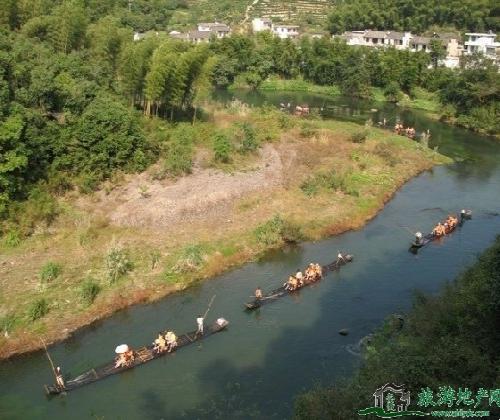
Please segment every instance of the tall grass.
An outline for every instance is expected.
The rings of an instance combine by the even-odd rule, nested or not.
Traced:
[[[60,264],[53,262],[47,262],[42,268],[40,272],[40,279],[42,283],[47,283],[52,281],[56,279],[62,272],[62,267]]]
[[[110,282],[113,283],[133,269],[133,263],[129,256],[128,250],[119,245],[114,244],[109,250],[106,256],[105,260],[106,270],[107,276]]]
[[[47,300],[44,298],[40,298],[32,303],[29,308],[28,311],[28,319],[33,322],[45,316],[50,311],[49,306]]]
[[[293,223],[284,219],[279,215],[275,215],[273,218],[257,227],[254,231],[254,235],[258,243],[268,247],[277,246],[285,242],[296,242],[302,239],[303,237],[300,227]]]
[[[89,307],[94,301],[101,290],[100,286],[94,278],[88,277],[83,283],[80,288],[79,294],[81,302]]]

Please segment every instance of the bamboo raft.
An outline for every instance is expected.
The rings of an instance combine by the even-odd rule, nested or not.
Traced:
[[[413,241],[411,244],[410,249],[411,252],[415,252],[419,249],[438,239],[443,237],[444,235],[437,236],[431,232],[427,235],[423,236],[420,242]],[[459,218],[459,222],[453,228],[448,230],[445,234],[449,234],[455,231],[459,227],[463,225],[465,221],[471,219],[473,213],[469,210],[465,211],[466,212],[461,212]]]
[[[315,283],[321,279],[320,277],[318,280],[306,283],[301,287],[294,290],[290,290],[286,289],[284,285],[278,288],[271,291],[265,295],[261,298],[256,298],[252,301],[244,304],[246,310],[253,310],[258,308],[266,304],[274,301],[286,295],[294,293],[310,285]],[[344,259],[339,259],[327,265],[322,266],[322,270],[323,274],[338,269],[342,266],[352,261],[353,257],[347,254],[348,255],[342,255]]]
[[[64,388],[54,385],[44,385],[47,395],[54,395],[68,392],[83,386],[100,380],[113,375],[120,373],[164,356],[169,355],[177,351],[181,348],[202,340],[225,329],[229,322],[222,318],[220,318],[204,330],[204,334],[197,334],[196,331],[183,334],[177,338],[177,347],[170,353],[166,351],[160,353],[153,351],[153,345],[142,347],[134,352],[134,359],[129,365],[125,366],[115,367],[115,361],[108,362],[107,364],[92,369],[76,377],[66,381]]]

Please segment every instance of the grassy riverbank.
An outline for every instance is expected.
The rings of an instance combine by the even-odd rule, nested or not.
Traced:
[[[331,86],[321,86],[307,81],[300,78],[294,79],[285,79],[274,77],[270,77],[262,82],[257,89],[263,91],[288,92],[303,92],[313,94],[330,96],[334,97],[341,96],[341,91],[339,87],[335,85]],[[412,96],[405,95],[401,94],[401,98],[398,102],[398,105],[405,108],[417,109],[426,111],[430,114],[437,115],[442,106],[440,104],[436,94],[417,87],[412,92]],[[387,100],[382,89],[377,87],[370,87],[371,97],[375,102],[385,102]],[[247,89],[250,87],[242,80],[238,80],[231,87],[231,89]]]
[[[50,342],[62,339],[76,329],[130,305],[157,299],[260,256],[268,249],[282,246],[287,241],[317,239],[359,227],[376,214],[405,181],[436,164],[447,163],[448,159],[417,143],[376,128],[364,128],[352,123],[292,117],[271,109],[250,109],[240,104],[233,104],[228,108],[212,108],[206,116],[206,122],[198,122],[193,129],[188,123],[174,126],[158,120],[150,120],[147,130],[162,150],[159,163],[140,174],[116,176],[97,191],[86,195],[73,191],[59,199],[59,217],[49,226],[38,226],[33,235],[22,241],[4,238],[1,246],[0,283],[3,292],[0,298],[0,357],[38,349],[40,336]]]
[[[332,388],[318,388],[300,396],[296,402],[295,419],[356,419],[358,410],[373,405],[373,392],[385,383],[405,384],[405,388],[411,392],[412,409],[431,410],[453,410],[458,403],[452,404],[455,398],[452,394],[451,405],[443,404],[425,408],[417,406],[417,394],[423,388],[434,390],[434,403],[438,402],[438,393],[443,386],[471,390],[473,399],[478,389],[491,390],[499,387],[499,363],[498,344],[500,340],[498,325],[500,286],[500,236],[494,245],[481,256],[476,264],[465,272],[454,282],[447,285],[439,296],[417,295],[413,309],[405,318],[403,326],[398,318],[391,318],[374,336],[365,350],[365,361],[359,372],[349,383]],[[493,402],[494,396],[489,405],[487,397],[473,410],[490,410],[491,418],[497,418],[500,413],[498,402]],[[471,404],[463,404],[458,408],[471,409]]]

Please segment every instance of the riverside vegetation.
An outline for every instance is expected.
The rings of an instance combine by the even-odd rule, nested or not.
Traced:
[[[168,28],[172,11],[183,7],[182,3],[134,1],[130,8],[123,1],[43,0],[37,1],[9,0],[0,11],[0,241],[2,250],[0,311],[3,355],[35,346],[32,334],[46,334],[53,339],[127,304],[160,296],[255,256],[271,246],[278,246],[293,233],[304,238],[315,238],[357,226],[373,215],[396,188],[416,173],[446,160],[433,151],[370,127],[359,137],[360,128],[351,124],[291,118],[270,109],[252,110],[237,104],[222,110],[208,101],[212,87],[226,87],[240,80],[255,87],[273,76],[286,80],[296,77],[354,96],[368,96],[373,85],[394,99],[403,91],[410,95],[420,86],[435,92],[450,106],[448,117],[467,120],[472,128],[496,132],[498,121],[498,74],[495,66],[476,57],[470,66],[458,72],[426,68],[432,56],[401,51],[363,51],[329,39],[303,40],[298,44],[262,35],[255,37],[236,35],[204,45],[192,45],[160,36],[132,42],[133,30]],[[206,179],[210,173],[227,183],[224,191],[214,190],[211,198],[227,219],[211,217],[193,224],[184,222],[182,209],[176,208],[171,219],[159,210],[167,190],[182,199],[184,182],[212,186]],[[178,221],[175,232],[164,224],[173,219]],[[166,238],[159,237],[154,223],[165,229]],[[262,180],[262,195],[257,194],[256,180]],[[263,223],[265,227],[258,235],[253,231]],[[185,204],[194,208],[199,204],[194,200]],[[244,225],[234,221],[249,216]],[[308,199],[307,211],[299,204]],[[284,192],[278,201],[275,191]]]
[[[453,282],[448,284],[438,297],[419,294],[415,297],[413,309],[406,317],[402,327],[398,319],[390,318],[374,336],[364,353],[364,362],[358,374],[349,382],[330,388],[318,388],[298,397],[295,406],[295,419],[358,419],[357,410],[373,404],[373,391],[388,382],[402,384],[414,394],[422,388],[438,389],[444,385],[457,389],[465,387],[475,390],[480,388],[495,389],[499,382],[499,362],[498,345],[500,341],[498,322],[500,287],[500,236],[493,246],[482,255],[476,263]],[[492,418],[500,414],[499,406],[493,402],[489,405]]]
[[[313,117],[306,119],[287,115],[271,108],[250,108],[234,102],[225,108],[216,104],[206,108],[207,122],[170,124],[155,118],[149,121],[158,137],[160,161],[139,175],[125,174],[104,183],[98,192],[83,194],[76,189],[54,199],[57,216],[49,223],[36,223],[32,233],[13,244],[7,240],[3,241],[1,274],[2,298],[0,357],[35,348],[39,345],[33,338],[42,333],[48,340],[60,339],[76,328],[133,303],[156,299],[170,292],[185,288],[200,279],[212,276],[230,267],[257,257],[269,249],[300,240],[315,239],[361,226],[378,211],[400,185],[421,171],[448,160],[427,147],[376,128],[363,128],[353,123],[326,121]],[[197,194],[190,198],[190,177],[207,194],[207,199]],[[175,188],[184,207],[175,208],[175,202],[162,201]],[[170,219],[164,216],[170,206]]]

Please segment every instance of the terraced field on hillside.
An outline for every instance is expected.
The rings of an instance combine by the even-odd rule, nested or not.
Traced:
[[[188,9],[183,10],[179,10],[178,15],[184,17],[178,20],[186,22],[209,21],[217,20],[226,22],[231,24],[239,23],[245,19],[245,14],[248,7],[249,19],[256,17],[270,17],[276,22],[286,22],[302,24],[311,24],[323,22],[334,5],[334,0],[260,0],[256,1],[252,0],[188,0]]]
[[[276,21],[290,22],[301,23],[299,22],[310,23],[317,21],[324,21],[334,4],[334,0],[260,0],[252,9],[251,14],[252,17],[269,17]]]

